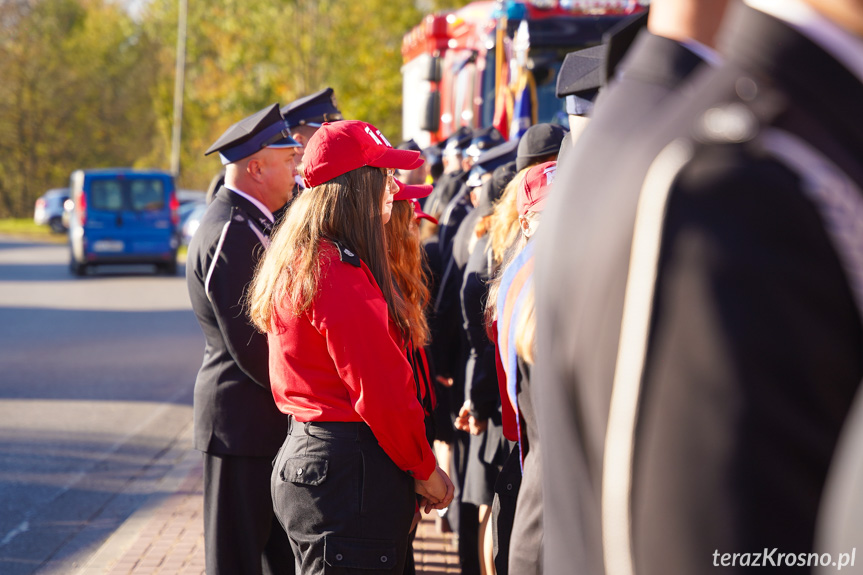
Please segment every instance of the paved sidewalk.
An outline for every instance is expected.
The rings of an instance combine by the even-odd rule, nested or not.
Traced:
[[[173,470],[162,482],[160,492],[169,494],[139,509],[102,546],[75,575],[204,575],[203,509],[202,492],[202,461],[200,453],[188,448]],[[417,573],[427,575],[459,574],[457,551],[452,534],[438,534],[431,514],[421,522],[414,544]]]

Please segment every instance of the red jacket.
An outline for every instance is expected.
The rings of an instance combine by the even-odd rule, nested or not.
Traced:
[[[325,241],[320,244],[320,277],[317,294],[310,308],[298,318],[284,302],[277,304],[272,331],[268,337],[271,386],[276,404],[283,413],[292,414],[297,421],[363,421],[369,426],[383,449],[399,468],[422,480],[429,478],[436,466],[435,457],[425,436],[423,409],[418,401],[412,369],[400,345],[401,337],[389,318],[387,307],[381,291],[367,266],[351,252]]]

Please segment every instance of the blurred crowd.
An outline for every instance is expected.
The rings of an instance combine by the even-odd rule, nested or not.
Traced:
[[[208,574],[249,572],[236,557],[274,573],[413,572],[411,537],[421,512],[435,512],[438,530],[456,535],[462,575],[690,573],[749,570],[778,555],[779,566],[807,571],[854,564],[862,450],[854,433],[863,368],[863,121],[863,2],[858,0],[654,0],[648,9],[610,31],[601,45],[568,55],[558,76],[557,95],[565,101],[569,125],[535,124],[519,138],[505,139],[498,129],[460,127],[444,141],[423,148],[411,139],[393,147],[373,125],[342,118],[330,89],[258,113],[230,127],[207,153],[219,153],[225,169],[211,190],[212,203],[189,250],[188,286],[209,345],[196,386],[196,446],[204,452]],[[232,535],[242,523],[257,534],[242,545]]]

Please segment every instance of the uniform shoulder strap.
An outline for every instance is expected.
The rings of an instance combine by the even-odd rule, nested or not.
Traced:
[[[335,240],[330,240],[336,247],[339,253],[340,261],[347,263],[357,268],[361,267],[361,260],[358,255]]]

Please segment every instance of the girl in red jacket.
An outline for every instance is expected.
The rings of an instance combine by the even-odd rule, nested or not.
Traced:
[[[391,215],[393,196],[388,187],[394,168],[413,169],[423,163],[418,152],[393,149],[377,129],[359,120],[324,124],[307,143],[302,171],[307,190],[295,201],[262,261],[250,291],[250,315],[255,325],[268,334],[271,387],[278,408],[290,417],[290,432],[276,459],[271,482],[275,512],[289,536],[300,575],[322,574],[329,569],[362,569],[369,573],[401,573],[405,560],[409,530],[418,492],[426,510],[446,507],[452,498],[453,485],[437,464],[425,435],[423,411],[405,351],[409,329],[405,304],[393,288],[383,226]]]

